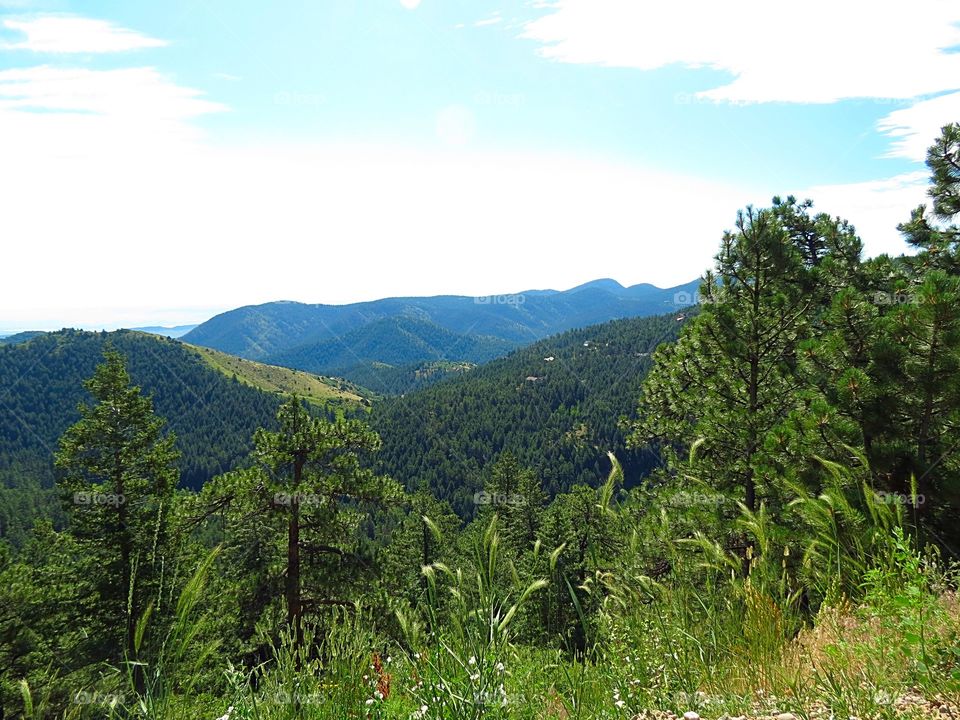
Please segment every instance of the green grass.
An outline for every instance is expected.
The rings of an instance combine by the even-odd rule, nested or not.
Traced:
[[[639,586],[634,601],[602,611],[603,640],[580,660],[562,650],[528,646],[512,637],[511,622],[520,606],[534,599],[545,583],[529,577],[503,586],[498,582],[498,536],[492,524],[478,544],[475,560],[457,571],[438,564],[424,568],[429,590],[426,606],[399,613],[400,635],[386,636],[377,618],[357,607],[329,611],[304,628],[304,646],[297,648],[289,631],[270,642],[272,659],[251,669],[239,670],[196,636],[212,555],[201,563],[177,603],[175,617],[158,656],[148,667],[147,691],[138,694],[121,672],[111,677],[121,683],[90,688],[83,697],[96,699],[54,714],[44,698],[22,685],[28,717],[264,720],[545,720],[661,718],[693,710],[706,720],[735,716],[766,719],[787,711],[800,720],[853,717],[885,720],[956,717],[960,694],[957,641],[960,619],[953,574],[917,551],[900,530],[891,536],[890,555],[870,563],[860,604],[844,599],[823,607],[810,624],[792,625],[790,602],[762,582],[759,566],[747,578],[718,586],[691,580],[690,567],[680,568],[675,582]],[[207,688],[197,672],[205,657],[222,667],[220,688]]]
[[[230,377],[234,376],[241,382],[267,392],[279,393],[286,396],[297,395],[311,402],[319,404],[329,404],[368,405],[369,400],[358,386],[343,379],[316,375],[302,371],[271,365],[249,360],[208,348],[190,345],[209,366]]]
[[[900,511],[883,505],[857,472],[830,465],[834,486],[789,506],[808,524],[800,566],[792,566],[773,519],[763,506],[755,513],[742,507],[736,524],[750,540],[749,563],[701,533],[666,540],[661,547],[673,569],[659,581],[636,572],[656,525],[671,522],[667,514],[652,514],[636,523],[637,534],[604,575],[603,596],[590,623],[591,645],[579,655],[558,644],[524,641],[519,621],[557,581],[557,563],[567,549],[534,549],[544,561],[521,572],[502,545],[495,516],[453,567],[437,562],[421,568],[426,587],[419,603],[395,602],[391,619],[359,604],[317,611],[304,625],[302,645],[290,630],[263,627],[263,662],[240,668],[218,653],[216,634],[203,630],[210,619],[206,586],[217,551],[200,562],[183,589],[159,648],[148,655],[146,689],[137,690],[129,672],[106,673],[83,691],[86,702],[55,711],[42,692],[21,684],[25,717],[266,720],[659,720],[693,711],[706,720],[735,717],[770,718],[785,712],[800,720],[908,720],[956,718],[960,713],[960,609],[957,567],[944,562],[932,547],[921,548],[905,528]],[[809,615],[798,606],[797,581],[810,594],[823,593],[823,603]],[[609,487],[598,491],[599,506],[610,507]],[[428,531],[439,541],[440,528],[425,518]],[[600,592],[599,584],[585,582],[579,589]],[[148,612],[137,628],[154,621]]]

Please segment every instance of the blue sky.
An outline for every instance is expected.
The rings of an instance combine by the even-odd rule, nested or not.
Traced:
[[[217,0],[155,3],[0,0],[0,196],[6,199],[5,265],[16,269],[0,291],[0,329],[191,322],[228,307],[277,299],[341,303],[398,294],[513,292],[534,287],[568,287],[599,276],[671,286],[701,274],[738,207],[790,193],[812,197],[820,208],[853,221],[871,253],[901,251],[895,227],[924,196],[923,152],[941,124],[960,119],[960,3],[925,0],[906,5],[812,0],[799,7],[743,0],[734,13],[706,0],[688,0],[667,6],[635,0],[471,0],[342,0],[270,4]]]

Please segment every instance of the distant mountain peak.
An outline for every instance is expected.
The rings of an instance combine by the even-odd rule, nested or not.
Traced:
[[[622,284],[611,278],[603,278],[587,282],[570,289],[566,292],[576,292],[582,290],[594,288],[616,293],[620,293],[626,289]]]

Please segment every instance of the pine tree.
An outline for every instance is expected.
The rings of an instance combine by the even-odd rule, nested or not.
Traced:
[[[70,529],[88,558],[98,567],[96,589],[100,599],[98,630],[106,640],[103,659],[138,659],[135,632],[137,622],[160,587],[169,539],[169,513],[177,480],[175,438],[163,432],[164,421],[153,413],[151,400],[141,394],[140,388],[131,385],[124,358],[116,351],[106,350],[103,361],[85,386],[97,403],[79,406],[81,418],[63,434],[56,458],[59,485],[70,514]],[[135,666],[135,679],[142,685],[140,666]]]
[[[943,221],[950,222],[960,211],[960,124],[953,123],[943,127],[941,134],[927,152],[926,163],[931,172],[932,185],[927,191],[933,201],[933,221],[928,215],[926,206],[922,205],[912,211],[910,220],[898,226],[908,243],[922,251],[909,261],[919,275],[928,269],[942,269],[953,275],[960,274],[960,231],[955,224],[944,225]]]
[[[767,434],[795,408],[800,384],[796,375],[797,345],[808,336],[808,315],[814,302],[807,291],[803,258],[774,211],[749,209],[738,214],[737,231],[725,233],[714,273],[708,273],[701,287],[701,311],[685,329],[676,345],[661,347],[654,355],[654,366],[643,387],[639,420],[631,440],[635,446],[657,441],[669,449],[697,446],[695,470],[703,480],[721,487],[739,486],[746,506],[752,510],[757,507],[758,462]]]
[[[957,485],[960,454],[958,446],[960,435],[960,278],[951,276],[940,270],[930,270],[924,274],[921,284],[911,292],[910,301],[898,305],[884,319],[886,333],[890,339],[887,363],[888,380],[899,390],[887,405],[886,424],[881,435],[872,447],[874,469],[884,474],[885,485],[908,498],[915,480],[918,494],[924,498],[918,509],[921,513],[942,510],[953,504],[960,489]]]
[[[493,466],[491,478],[487,488],[487,493],[493,509],[499,517],[498,526],[505,545],[518,555],[530,551],[537,537],[543,508],[546,504],[547,497],[536,474],[532,469],[523,467],[512,453],[504,452]]]
[[[268,594],[272,578],[264,574],[264,568],[279,564],[287,621],[302,642],[303,618],[325,605],[353,604],[347,590],[359,580],[371,561],[361,553],[360,533],[372,506],[401,501],[403,494],[399,485],[388,477],[377,475],[363,464],[360,457],[378,450],[380,438],[361,421],[338,418],[333,421],[313,416],[296,396],[283,404],[277,413],[278,431],[258,430],[254,436],[253,467],[218,477],[205,493],[209,506],[226,514],[227,556],[241,557],[236,545],[244,546],[251,519],[256,519],[258,550],[245,571],[259,577],[249,585],[262,598],[250,608],[259,614],[271,600]]]
[[[877,450],[875,466],[887,474],[887,482],[904,495],[909,496],[913,481],[925,501],[917,510],[953,535],[956,518],[954,508],[960,495],[960,455],[957,437],[960,426],[960,228],[953,222],[960,211],[960,123],[946,125],[926,155],[932,183],[928,193],[933,201],[934,222],[927,218],[925,205],[914,210],[910,221],[899,227],[909,243],[920,250],[916,255],[904,259],[905,275],[884,318],[889,350],[884,367],[889,382],[898,388],[896,401],[890,404],[887,429]]]
[[[931,171],[933,185],[928,192],[934,201],[933,208],[937,217],[942,220],[951,220],[960,213],[960,123],[952,123],[943,127],[940,135],[928,150],[926,161],[928,167]]]

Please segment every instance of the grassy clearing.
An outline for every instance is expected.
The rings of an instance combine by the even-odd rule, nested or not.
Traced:
[[[343,379],[316,375],[302,371],[266,364],[241,358],[208,348],[190,345],[204,361],[218,371],[230,377],[235,377],[241,382],[265,391],[277,393],[287,396],[297,395],[313,403],[322,404],[332,403],[358,405],[370,404],[357,386]]]

